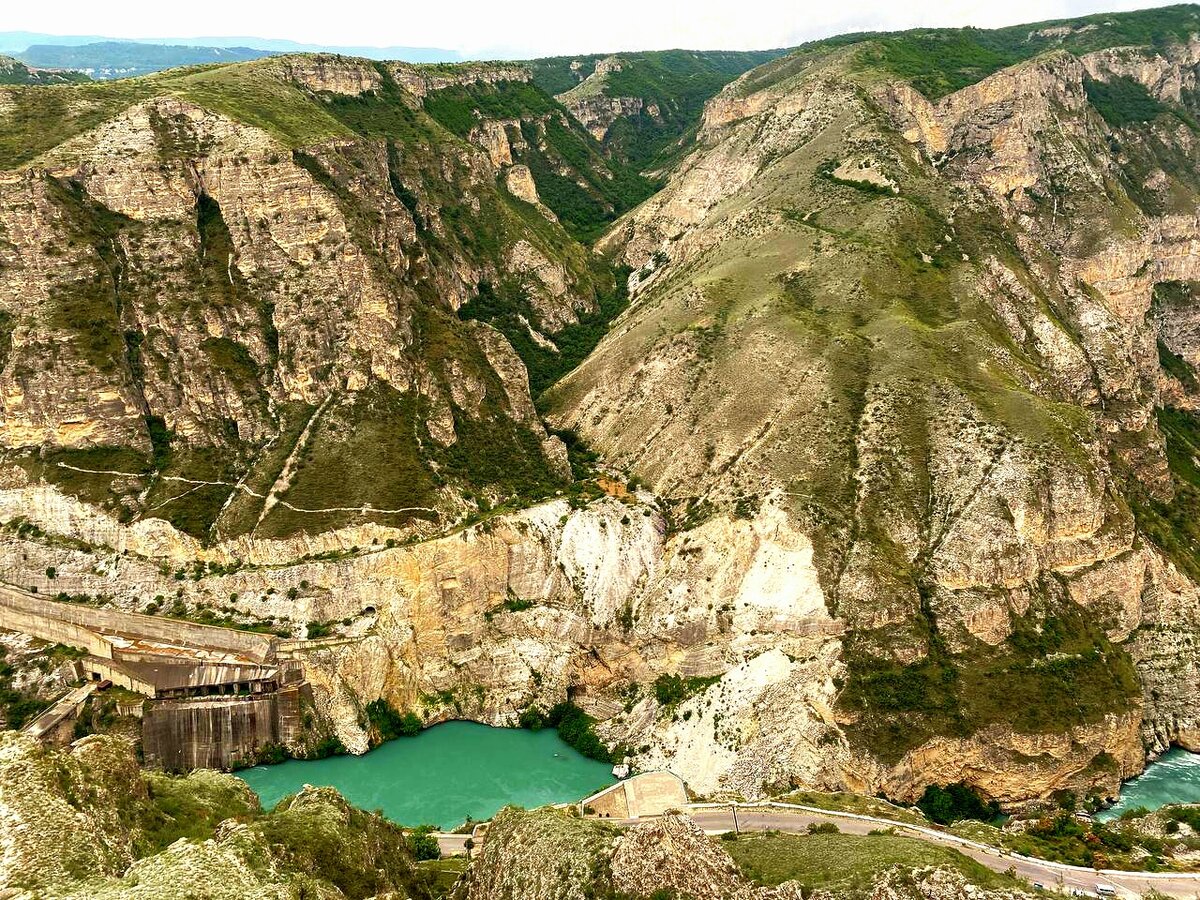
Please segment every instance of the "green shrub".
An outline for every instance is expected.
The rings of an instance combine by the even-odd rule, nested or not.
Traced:
[[[561,739],[585,756],[603,762],[613,762],[615,754],[599,739],[594,730],[595,720],[568,699],[553,707],[546,716],[546,724],[556,728]]]
[[[1149,815],[1150,810],[1144,806],[1137,807],[1125,810],[1120,814],[1119,819],[1123,822],[1135,820]]]
[[[664,674],[657,677],[653,685],[655,697],[660,707],[672,708],[685,700],[698,693],[720,680],[720,676],[696,677],[682,677],[677,674]]]
[[[3,710],[7,729],[20,729],[44,710],[50,706],[49,702],[38,699],[24,693],[14,687],[13,676],[16,670],[5,660],[6,650],[0,646],[0,706]]]
[[[441,854],[436,837],[431,833],[435,830],[433,826],[421,826],[406,833],[405,842],[411,854],[418,860],[430,860],[439,859]]]
[[[414,736],[423,729],[423,720],[411,711],[399,712],[385,699],[376,699],[365,705],[369,723],[378,731],[382,740],[386,741],[401,737]]]
[[[1173,807],[1169,809],[1168,814],[1169,820],[1173,822],[1186,824],[1195,832],[1200,833],[1200,808],[1192,806],[1184,807]]]
[[[1167,110],[1142,84],[1127,76],[1120,76],[1107,81],[1097,81],[1086,77],[1084,84],[1088,99],[1108,124],[1114,128],[1152,120]]]
[[[283,745],[273,742],[268,742],[258,748],[255,754],[255,760],[256,764],[265,765],[273,765],[281,763],[288,759],[290,755]]]
[[[1052,795],[1054,800],[1063,810],[1074,811],[1078,802],[1078,798],[1074,791],[1068,790],[1061,790],[1056,792]]]
[[[306,636],[310,639],[322,638],[330,636],[333,632],[333,622],[325,622],[309,621],[306,626]]]
[[[334,756],[346,755],[348,751],[342,741],[335,735],[326,735],[308,748],[304,755],[305,759],[311,760],[328,758]]]
[[[547,723],[545,715],[539,707],[532,706],[521,712],[518,720],[520,727],[533,731],[537,731],[544,727]]]
[[[940,824],[947,825],[962,819],[973,819],[983,821],[989,821],[996,818],[1001,810],[995,801],[985,801],[971,786],[959,782],[943,787],[932,785],[928,786],[917,805],[928,818]]]

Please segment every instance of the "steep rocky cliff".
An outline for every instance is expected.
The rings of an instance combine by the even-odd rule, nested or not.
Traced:
[[[916,798],[928,784],[966,780],[1006,803],[1067,788],[1107,794],[1170,742],[1196,746],[1200,422],[1197,329],[1196,9],[1180,8],[1014,31],[844,38],[805,48],[750,71],[713,96],[662,189],[626,213],[653,185],[578,103],[593,77],[615,98],[629,58],[576,73],[553,100],[541,64],[422,67],[305,55],[94,86],[0,89],[0,156],[0,444],[0,566],[6,581],[72,600],[272,628],[295,638],[282,652],[303,659],[322,719],[354,753],[371,742],[364,704],[379,696],[432,722],[455,716],[513,725],[524,711],[573,699],[638,767],[672,767],[699,793],[756,796],[799,784]],[[579,243],[625,213],[597,245],[617,266]],[[576,432],[604,454],[602,476]]]
[[[201,896],[215,900],[264,900],[288,897],[363,898],[388,894],[417,898],[430,896],[417,874],[400,829],[375,815],[356,810],[330,788],[308,788],[280,804],[270,815],[264,815],[253,792],[237,777],[202,771],[181,779],[141,773],[131,745],[115,738],[94,736],[83,739],[69,751],[46,751],[29,738],[9,731],[0,736],[0,817],[7,840],[0,858],[0,889],[12,898],[152,898]]]
[[[812,547],[812,592],[846,630],[831,691],[814,698],[812,678],[792,679],[793,660],[751,659],[747,671],[775,669],[768,683],[730,697],[731,672],[661,733],[652,760],[721,758],[725,784],[814,779],[813,764],[857,788],[906,796],[923,781],[973,780],[1001,799],[1043,792],[1065,778],[1102,785],[1140,765],[1142,749],[1194,741],[1196,591],[1194,554],[1175,523],[1192,495],[1193,468],[1156,409],[1193,403],[1189,317],[1198,265],[1193,94],[1196,38],[1159,47],[1047,52],[932,100],[896,76],[893,43],[816,47],[753,70],[709,102],[696,149],[664,189],[610,232],[603,245],[634,268],[632,306],[588,360],[551,392],[554,420],[587,436],[615,462],[642,474],[681,519],[714,514],[785,517]],[[797,753],[796,708],[836,719],[836,726],[775,772],[767,762]],[[1173,11],[1183,29],[1196,21],[1191,7]],[[711,704],[720,722],[696,724]]]
[[[785,53],[781,50],[735,52],[673,50],[539,59],[529,63],[534,82],[556,97],[598,141],[611,158],[625,160],[641,171],[662,171],[688,147],[690,134],[699,119],[705,102],[736,77]]]
[[[598,309],[598,296],[613,289],[611,276],[556,226],[508,193],[486,154],[441,129],[401,84],[409,67],[305,56],[134,83],[143,98],[31,160],[12,159],[0,185],[0,279],[4,327],[2,440],[10,464],[129,519],[153,515],[203,539],[248,533],[280,537],[372,520],[415,533],[437,531],[478,506],[551,491],[570,477],[562,444],[546,434],[534,411],[521,361],[497,331],[456,315],[485,286],[503,281],[528,299],[528,327],[551,335]],[[40,102],[49,116],[61,93],[24,88],[4,111]],[[252,114],[241,108],[241,90],[255,97]]]

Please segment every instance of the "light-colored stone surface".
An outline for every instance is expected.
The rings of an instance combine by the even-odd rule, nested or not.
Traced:
[[[668,771],[641,772],[580,801],[584,814],[605,818],[635,818],[660,816],[671,810],[681,811],[688,801],[685,783],[676,775]]]

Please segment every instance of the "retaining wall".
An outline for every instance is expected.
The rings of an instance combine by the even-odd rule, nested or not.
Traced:
[[[298,739],[301,723],[299,686],[285,687],[268,696],[203,700],[157,701],[146,709],[143,719],[143,746],[146,764],[172,772],[187,771],[196,768],[228,768],[237,762],[253,758],[255,751],[267,743],[292,744]]]
[[[43,640],[79,647],[96,656],[112,658],[112,647],[100,635],[106,633],[235,653],[260,662],[273,654],[273,640],[270,636],[120,611],[46,599],[0,584],[0,628],[26,633]]]

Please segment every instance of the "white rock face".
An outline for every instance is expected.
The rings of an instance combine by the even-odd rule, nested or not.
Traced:
[[[779,508],[769,507],[765,516],[754,523],[755,532],[760,542],[734,599],[734,621],[748,632],[752,627],[777,629],[801,621],[825,615],[825,601],[813,561],[813,545],[807,537],[790,526],[784,513]]]
[[[807,783],[828,783],[837,781],[816,742],[827,729],[821,711],[827,714],[834,690],[822,669],[835,661],[828,656],[805,663],[794,661],[780,650],[768,650],[726,673],[716,684],[677,707],[671,721],[655,724],[653,749],[638,760],[645,769],[668,768],[682,776],[692,790],[705,795],[735,792],[750,797],[758,797],[769,789],[790,783],[790,778],[801,777]],[[780,699],[787,697],[787,713],[780,716]],[[836,658],[836,645],[829,648]]]
[[[654,703],[643,704],[628,721],[645,719],[646,729],[635,741],[652,745],[641,766],[678,765],[706,791],[758,788],[798,764],[831,781],[810,745],[824,730],[841,625],[828,615],[813,565],[811,543],[771,504],[754,520],[713,519],[695,530],[666,538],[661,516],[643,500],[602,499],[575,511],[564,501],[549,502],[437,540],[388,549],[370,528],[308,542],[239,541],[201,549],[163,522],[126,526],[43,486],[0,491],[0,523],[22,517],[53,535],[70,532],[102,539],[113,550],[95,551],[53,540],[0,539],[0,566],[7,580],[49,593],[103,595],[119,606],[136,610],[159,596],[276,619],[277,623],[352,620],[346,642],[289,645],[306,666],[318,709],[352,753],[368,749],[359,708],[375,696],[438,718],[464,716],[495,724],[515,724],[517,712],[534,703],[548,709],[573,685],[580,703],[605,717],[615,710],[608,693],[629,681],[648,683],[665,671],[713,676],[731,668],[724,680],[680,709],[697,711],[696,720],[657,723]],[[199,560],[228,562],[238,557],[249,564],[234,572],[179,580],[173,574]],[[800,691],[813,701],[807,712],[793,709],[782,732],[778,698]],[[801,741],[782,758],[761,759],[767,733],[774,742]],[[341,559],[316,561],[300,558],[322,546],[343,551]],[[449,691],[454,701],[427,706],[421,698]],[[630,724],[611,725],[613,740],[625,740]]]

